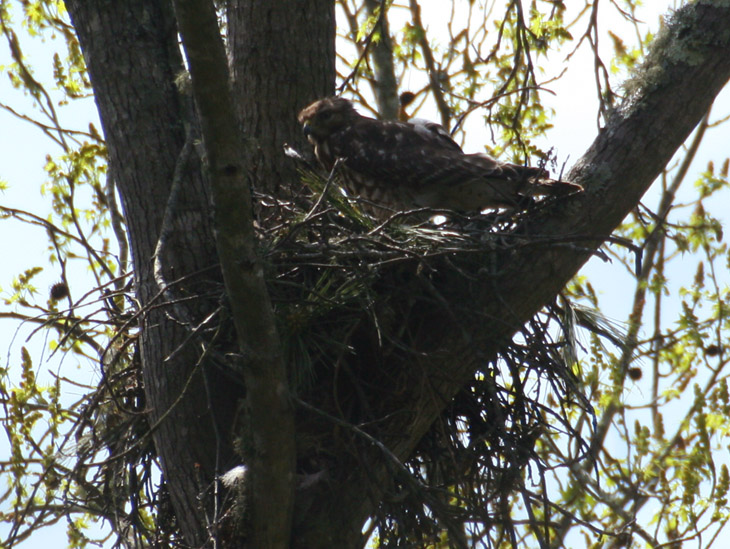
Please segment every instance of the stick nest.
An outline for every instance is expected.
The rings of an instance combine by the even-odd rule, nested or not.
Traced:
[[[399,213],[381,224],[361,214],[356,203],[310,174],[306,182],[315,194],[283,202],[270,196],[257,197],[269,215],[260,234],[272,297],[291,370],[291,383],[301,407],[298,415],[300,483],[335,482],[332,471],[370,471],[374,459],[384,460],[392,474],[373,524],[382,547],[420,547],[448,539],[449,546],[468,547],[486,534],[497,547],[532,535],[546,545],[549,525],[556,512],[546,489],[546,472],[549,468],[549,445],[541,442],[545,436],[574,445],[578,458],[588,450],[575,423],[577,416],[593,418],[592,409],[580,390],[574,371],[573,337],[562,316],[565,307],[549,306],[521,328],[511,341],[494,342],[498,355],[474,347],[468,352],[486,356],[457,396],[449,402],[409,459],[403,464],[386,448],[396,442],[383,429],[394,414],[417,413],[406,408],[413,400],[413,390],[437,395],[438,377],[424,366],[430,354],[439,354],[445,332],[461,327],[467,340],[472,326],[486,321],[473,296],[491,290],[496,274],[508,264],[511,252],[529,240],[524,228],[544,203],[519,212],[463,216],[448,212],[419,211]],[[438,226],[428,219],[441,212],[447,220]],[[367,486],[360,496],[369,497]]]

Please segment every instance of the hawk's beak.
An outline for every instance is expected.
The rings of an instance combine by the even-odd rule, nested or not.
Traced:
[[[311,126],[310,128],[309,122],[305,122],[302,129],[304,136],[308,138],[312,133]]]

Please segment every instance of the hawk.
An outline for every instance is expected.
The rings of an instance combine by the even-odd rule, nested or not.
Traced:
[[[484,154],[466,154],[444,129],[436,123],[415,119],[408,122],[382,121],[360,115],[349,100],[337,97],[328,97],[317,101],[302,110],[298,118],[318,160],[329,172],[340,158],[336,176],[348,195],[359,198],[366,204],[365,210],[381,220],[396,212],[422,208],[445,209],[467,212],[504,207],[520,207],[534,195],[558,196],[572,194],[582,189],[579,185],[551,180],[544,169],[500,162]]]

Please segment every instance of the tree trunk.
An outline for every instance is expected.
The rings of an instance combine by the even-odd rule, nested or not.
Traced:
[[[444,273],[436,289],[451,299],[456,310],[463,301],[481,310],[481,322],[445,318],[440,306],[399,321],[413,337],[413,349],[426,351],[420,359],[395,360],[387,367],[412,371],[417,382],[395,401],[378,402],[379,411],[391,410],[384,441],[398,458],[406,459],[449,401],[512,333],[553,298],[632,208],[691,131],[730,76],[730,7],[719,2],[696,2],[679,11],[665,38],[658,43],[642,78],[568,178],[585,186],[585,193],[547,209],[541,217],[532,220],[522,246],[497,258],[501,272],[489,285],[466,287],[456,273]],[[177,28],[170,5],[162,0],[68,0],[66,4],[73,20],[90,73],[109,150],[110,169],[121,194],[130,234],[139,302],[143,309],[161,301],[151,265],[181,150],[198,125],[187,97],[174,83],[183,70],[177,39]],[[284,142],[303,145],[294,114],[312,99],[332,92],[334,79],[334,22],[332,0],[266,2],[231,0],[228,15],[232,90],[246,138],[255,140],[260,153],[251,176],[257,189],[289,192],[298,179],[280,151]],[[180,527],[190,545],[200,547],[208,542],[207,520],[213,520],[210,498],[200,501],[217,473],[236,463],[230,448],[232,413],[240,388],[208,365],[198,366],[199,354],[190,342],[190,317],[199,323],[214,306],[197,299],[197,310],[186,310],[183,318],[171,307],[145,309],[141,335],[146,399],[155,443]],[[334,476],[343,482],[316,484],[296,500],[292,545],[299,547],[350,547],[358,545],[363,522],[372,514],[389,485],[391,472],[377,449],[367,472],[347,469]],[[172,211],[174,235],[165,247],[163,260],[167,281],[202,272],[205,277],[188,277],[174,291],[199,295],[201,284],[220,284],[209,212],[209,195],[198,158],[193,154],[183,175],[181,194]]]
[[[196,299],[194,309],[182,306],[155,308],[164,302],[152,266],[166,208],[172,216],[172,233],[162,252],[166,282],[184,279],[174,287],[175,296],[200,295],[221,283],[210,213],[210,196],[197,153],[181,154],[186,145],[199,139],[197,117],[185,85],[184,70],[171,2],[160,0],[103,1],[99,0],[69,0],[66,4],[82,47],[94,89],[109,153],[110,172],[120,192],[130,235],[139,305],[144,311],[141,335],[146,402],[152,433],[179,526],[190,546],[201,547],[210,540],[214,508],[211,486],[215,476],[238,463],[232,449],[231,430],[237,401],[244,393],[243,387],[222,370],[229,365],[202,363],[191,332],[217,305]],[[283,143],[303,144],[295,113],[312,99],[332,92],[334,81],[334,3],[330,0],[316,0],[267,3],[248,0],[230,3],[232,56],[237,100],[240,104],[245,135],[256,143],[261,157],[256,160],[255,187],[267,190],[277,189],[283,180],[298,181],[295,171],[283,155]],[[173,204],[167,206],[175,171],[182,163],[180,192]]]
[[[256,162],[255,184],[257,190],[280,196],[296,192],[299,179],[294,164],[283,156],[283,144],[288,143],[300,150],[307,146],[296,117],[299,110],[316,99],[333,93],[335,81],[334,0],[314,0],[262,2],[247,0],[230,0],[227,14],[230,64],[233,83],[233,95],[246,136],[255,138],[260,155]]]
[[[136,293],[142,310],[161,301],[153,273],[153,256],[157,244],[178,158],[186,141],[186,125],[195,126],[189,99],[176,87],[176,79],[185,71],[177,42],[177,29],[171,5],[166,1],[132,0],[113,2],[70,0],[66,3],[83,50],[94,89],[109,153],[110,173],[120,193],[129,233],[134,266]],[[216,469],[217,449],[224,450],[215,435],[216,431],[197,352],[192,345],[182,346],[190,331],[181,325],[186,319],[172,320],[173,311],[168,308],[153,308],[143,315],[141,326],[141,357],[143,362],[146,403],[153,436],[178,521],[191,545],[200,546],[208,538],[198,496],[207,489]],[[183,175],[182,190],[174,209],[174,234],[165,251],[164,263],[169,280],[204,271],[210,276],[210,268],[217,263],[207,205],[209,200],[197,159],[194,155]],[[189,278],[183,285],[193,289],[196,281]]]

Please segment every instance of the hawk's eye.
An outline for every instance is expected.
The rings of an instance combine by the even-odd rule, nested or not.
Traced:
[[[320,114],[320,119],[322,120],[326,120],[330,119],[333,113],[331,112],[333,111],[325,111],[321,113]]]

